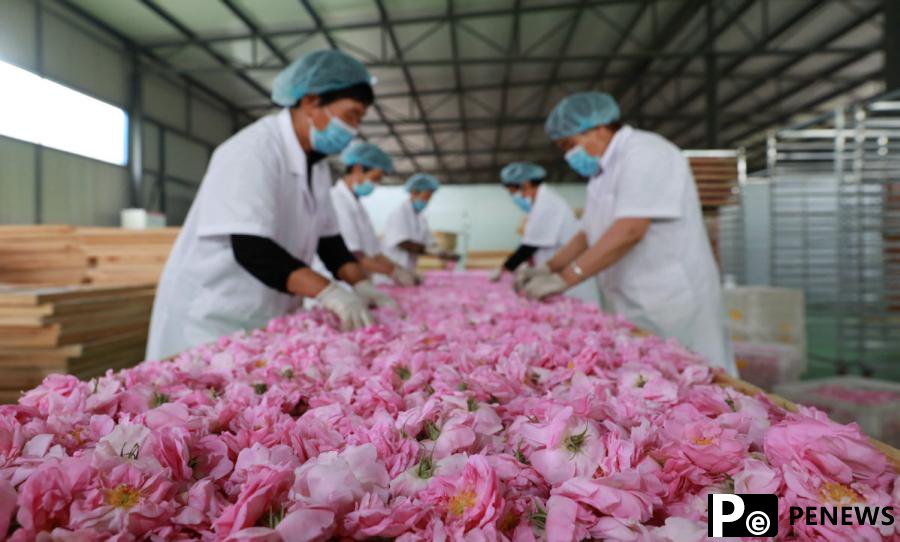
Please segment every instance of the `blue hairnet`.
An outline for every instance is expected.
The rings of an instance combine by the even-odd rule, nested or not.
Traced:
[[[320,94],[349,87],[361,83],[371,83],[372,79],[364,65],[348,55],[338,50],[329,49],[317,51],[297,58],[277,75],[273,83],[271,98],[276,104],[286,107],[294,106],[300,99],[308,94]]]
[[[440,184],[438,180],[432,175],[425,173],[416,173],[409,177],[405,184],[405,190],[408,192],[418,192],[427,191],[434,192],[439,188]]]
[[[528,180],[538,180],[543,179],[546,175],[546,170],[539,165],[529,162],[512,162],[504,167],[501,171],[501,182],[506,185],[510,185],[517,186]]]
[[[388,155],[376,145],[369,143],[357,143],[347,147],[340,155],[340,159],[345,166],[352,166],[357,164],[374,169],[380,169],[387,173],[393,173],[393,162],[390,156]]]
[[[592,91],[573,94],[560,101],[554,108],[545,122],[545,131],[551,140],[557,140],[580,133],[597,126],[609,124],[620,119],[620,109],[614,98],[607,93]]]

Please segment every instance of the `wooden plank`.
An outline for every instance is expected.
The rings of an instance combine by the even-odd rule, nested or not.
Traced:
[[[148,284],[121,286],[103,286],[81,285],[56,286],[38,287],[30,286],[0,285],[0,306],[32,306],[78,299],[86,299],[94,297],[109,297],[113,295],[156,287],[153,283]]]
[[[82,283],[86,278],[85,269],[64,269],[60,270],[48,269],[47,270],[33,271],[0,270],[0,282],[28,285],[44,285],[61,286]]]
[[[2,326],[0,329],[0,348],[7,347],[54,347],[59,345],[60,333],[59,326],[48,326],[40,328],[27,328]]]
[[[20,307],[16,306],[0,306],[0,320],[5,316],[37,316],[35,317],[45,316],[53,314],[54,308],[53,304],[48,303],[34,306],[24,306]]]
[[[130,252],[117,250],[115,254],[95,254],[90,256],[90,265],[101,268],[114,267],[149,267],[162,268],[167,260],[169,251],[161,252],[154,252],[140,251]]]
[[[146,331],[149,327],[149,314],[144,319],[136,319],[112,328],[104,325],[91,329],[83,329],[76,331],[70,331],[63,329],[58,340],[58,345],[63,345],[81,343],[98,340],[116,335],[133,331],[142,330]]]
[[[44,224],[40,225],[6,225],[0,226],[0,238],[11,236],[15,237],[36,236],[71,234],[76,230],[76,227],[71,225],[49,225]]]
[[[77,360],[69,363],[68,373],[83,379],[104,374],[109,369],[117,370],[134,366],[144,361],[145,345],[135,345],[135,346],[112,353],[105,356],[96,358],[89,360]]]

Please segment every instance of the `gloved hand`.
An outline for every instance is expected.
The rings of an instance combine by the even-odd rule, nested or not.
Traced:
[[[520,291],[529,280],[537,276],[548,275],[552,274],[552,272],[546,264],[541,264],[537,266],[522,265],[518,267],[515,273],[514,285],[515,291]]]
[[[502,277],[505,270],[504,266],[500,266],[493,271],[489,277],[491,282],[498,282],[501,278]]]
[[[461,256],[455,253],[441,250],[437,253],[437,257],[442,260],[455,262],[460,260]]]
[[[328,310],[337,315],[341,322],[341,329],[347,331],[367,326],[374,323],[374,319],[366,307],[366,301],[358,295],[341,287],[333,282],[316,295],[316,299]]]
[[[385,307],[390,306],[397,306],[396,301],[388,295],[375,287],[367,278],[353,285],[353,289],[359,297],[366,301],[369,306]]]
[[[555,273],[536,276],[532,278],[525,284],[523,289],[526,297],[530,299],[537,300],[556,294],[564,292],[569,286],[559,273]]]
[[[394,270],[390,276],[395,283],[401,286],[414,286],[421,283],[421,278],[413,271],[399,265],[395,265]]]

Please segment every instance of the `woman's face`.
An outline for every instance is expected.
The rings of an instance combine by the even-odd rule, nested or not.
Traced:
[[[608,126],[599,126],[583,132],[570,136],[561,139],[556,142],[558,147],[564,153],[579,145],[584,147],[587,152],[593,156],[598,157],[602,157],[612,138],[614,133]]]
[[[349,175],[345,175],[345,180],[349,181],[351,187],[364,183],[367,179],[379,185],[383,177],[383,170],[379,168],[374,168],[367,171],[365,169],[361,164],[355,164],[352,169]]]
[[[524,197],[529,199],[533,201],[537,191],[538,187],[529,181],[524,181],[520,187],[520,192]]]
[[[432,196],[433,192],[429,191],[414,191],[410,193],[411,200],[419,200],[428,203]]]
[[[367,111],[368,107],[362,103],[351,98],[342,98],[323,106],[318,104],[319,100],[317,96],[308,96],[312,99],[305,105],[306,97],[301,102],[301,110],[306,105],[306,112],[316,129],[323,131],[332,117],[336,117],[354,128],[358,128]]]

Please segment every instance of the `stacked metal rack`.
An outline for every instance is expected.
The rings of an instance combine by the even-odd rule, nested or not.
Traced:
[[[768,232],[768,284],[803,289],[806,294],[809,350],[811,367],[818,374],[854,372],[900,380],[900,92],[846,107],[792,127],[771,132],[764,143],[765,165],[761,173],[768,179],[764,189],[768,192],[768,208],[751,210],[742,205],[743,227],[739,237],[745,246],[749,235]],[[759,147],[747,153],[752,157],[761,155]]]

